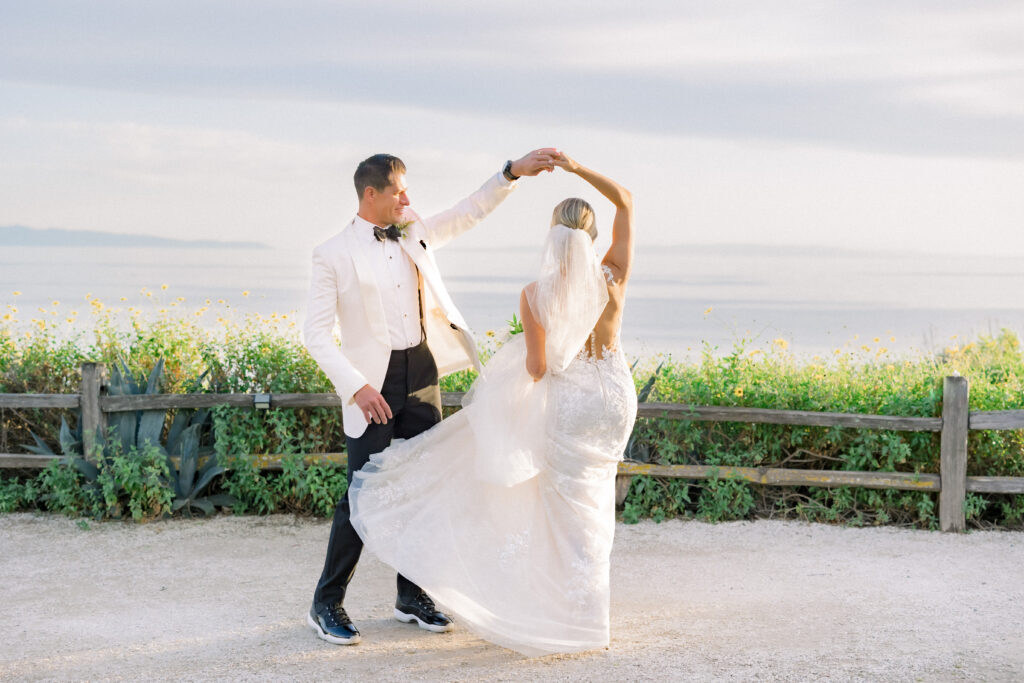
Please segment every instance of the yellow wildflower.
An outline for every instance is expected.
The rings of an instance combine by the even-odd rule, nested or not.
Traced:
[[[248,297],[250,293],[249,290],[246,290],[242,292],[242,294],[243,296]]]
[[[60,305],[60,302],[56,300],[55,299],[52,303],[53,307],[54,305],[55,307]]]
[[[492,330],[488,330],[485,334],[489,337],[493,337],[495,336],[495,332]]]
[[[120,301],[125,302],[123,301],[127,301],[127,297],[122,297],[124,296],[120,297]]]
[[[878,343],[880,342],[880,338],[878,337],[874,337],[873,342],[877,344]]]
[[[744,395],[744,391],[743,387],[736,387],[733,392],[736,397],[741,397]]]
[[[166,284],[161,284],[161,290],[166,290],[168,289],[168,285]]]
[[[886,370],[891,372],[895,370],[895,365],[891,364],[887,364],[885,367]]]
[[[788,348],[788,343],[785,339],[781,338],[776,338],[773,343],[781,349],[779,350],[784,350]]]
[[[1,320],[8,321],[12,320],[12,316],[10,313],[6,313]]]
[[[710,306],[708,308],[704,310],[703,315],[707,315],[711,313],[714,307]]]
[[[21,296],[22,294],[22,292],[17,290],[12,293],[14,297],[15,296]]]

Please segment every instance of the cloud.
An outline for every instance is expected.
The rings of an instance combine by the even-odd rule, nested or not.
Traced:
[[[147,3],[103,1],[85,3],[40,0],[6,7],[0,22],[0,79],[212,98],[237,97],[396,105],[560,123],[569,120],[579,124],[662,135],[786,141],[901,154],[1024,158],[1024,16],[1019,3],[973,6],[950,3],[818,3],[790,2],[704,3],[647,2],[630,9],[618,3],[389,3],[386,7],[320,2],[298,4],[271,1]]]

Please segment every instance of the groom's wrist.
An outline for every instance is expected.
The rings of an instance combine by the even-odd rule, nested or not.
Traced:
[[[516,174],[513,169],[513,163],[511,160],[507,160],[502,170],[502,174],[507,181],[512,182],[517,180],[522,176]]]

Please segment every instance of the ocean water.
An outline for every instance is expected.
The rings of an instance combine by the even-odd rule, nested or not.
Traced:
[[[1024,258],[994,258],[758,246],[702,246],[638,247],[633,278],[629,285],[622,340],[629,355],[646,357],[661,353],[693,358],[707,345],[724,354],[740,339],[749,339],[748,348],[767,347],[781,337],[797,355],[829,354],[836,348],[885,347],[893,354],[934,351],[1006,327],[1020,334],[1024,329]],[[98,297],[108,306],[156,308],[140,292],[145,286],[166,303],[184,296],[183,307],[193,310],[208,300],[226,299],[236,314],[249,311],[303,314],[308,284],[309,253],[304,250],[261,249],[0,247],[0,317],[14,304],[23,322],[40,314],[38,308],[87,311],[86,295]],[[519,289],[532,278],[540,261],[538,248],[465,249],[453,244],[438,253],[439,263],[453,298],[479,337],[489,330],[501,331],[517,308]]]

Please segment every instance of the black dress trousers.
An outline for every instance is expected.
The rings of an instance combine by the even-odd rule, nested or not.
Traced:
[[[441,420],[441,405],[437,366],[425,341],[414,347],[392,352],[381,392],[394,417],[385,424],[370,423],[360,437],[346,437],[348,463],[347,476],[351,485],[353,473],[361,469],[373,454],[383,451],[394,438],[410,438],[424,432]],[[333,519],[323,571],[314,594],[314,605],[319,607],[343,602],[347,586],[353,575],[364,544],[351,524],[347,491],[339,502]],[[419,593],[420,588],[399,574],[397,580],[399,598],[409,601]]]

